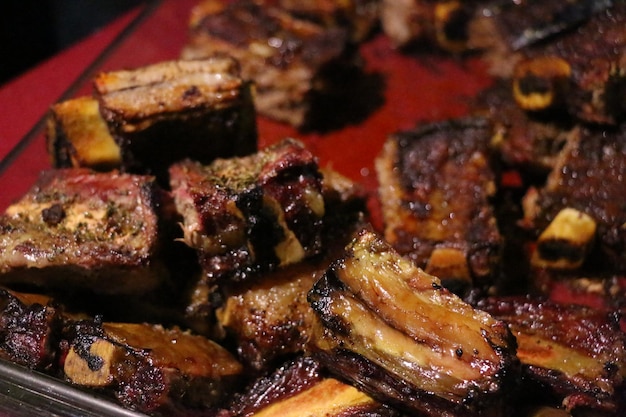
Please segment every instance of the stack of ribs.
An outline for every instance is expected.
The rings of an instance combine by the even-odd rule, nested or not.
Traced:
[[[336,26],[330,27],[321,26],[312,21],[298,18],[281,8],[248,1],[224,2],[217,0],[207,0],[200,3],[192,14],[189,40],[181,55],[182,59],[196,59],[219,53],[229,54],[240,62],[242,78],[255,82],[255,104],[257,111],[261,114],[297,127],[305,127],[319,110],[313,103],[325,95],[337,93],[349,78],[341,77],[342,72],[353,70],[355,65],[349,45],[350,35],[345,28]]]
[[[501,238],[491,203],[496,190],[495,175],[490,148],[492,129],[487,120],[478,117],[427,124],[413,130],[400,132],[390,135],[376,161],[386,240],[401,254],[408,257],[418,266],[441,279],[447,287],[461,294],[472,288],[487,290],[493,283],[501,247]]]
[[[115,168],[129,172],[155,175],[161,184],[167,184],[167,168],[173,163],[188,157],[207,163],[215,158],[249,154],[256,150],[256,117],[249,84],[240,77],[238,63],[232,58],[225,55],[207,57],[201,60],[167,61],[134,69],[99,73],[94,80],[94,96],[72,99],[53,105],[50,112],[47,134],[48,148],[54,167],[87,167],[100,170]]]

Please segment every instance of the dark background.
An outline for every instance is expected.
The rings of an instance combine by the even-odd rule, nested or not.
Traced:
[[[92,33],[124,12],[141,3],[143,0],[2,0],[0,11],[0,84],[4,83],[40,62]]]

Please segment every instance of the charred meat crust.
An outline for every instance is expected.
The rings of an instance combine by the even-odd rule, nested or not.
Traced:
[[[488,415],[488,410],[502,411],[507,393],[511,394],[517,380],[517,362],[515,356],[515,341],[505,324],[471,307],[442,287],[439,280],[423,272],[398,254],[386,243],[372,232],[362,230],[348,248],[345,256],[334,263],[309,293],[309,301],[322,322],[326,331],[315,342],[315,354],[329,371],[347,379],[383,403],[390,403],[408,412],[434,416],[449,412],[459,415]]]
[[[398,132],[389,137],[376,161],[376,169],[380,184],[379,193],[381,200],[386,239],[397,251],[413,260],[421,268],[432,268],[432,273],[445,280],[464,282],[466,286],[484,289],[491,285],[499,256],[502,241],[490,202],[496,190],[496,176],[492,163],[490,144],[493,129],[486,119],[478,117],[428,124],[411,131]],[[457,260],[450,261],[452,271],[448,277],[445,270],[438,271],[432,255],[441,248],[456,255]]]

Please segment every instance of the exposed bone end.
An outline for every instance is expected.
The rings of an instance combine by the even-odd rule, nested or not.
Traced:
[[[76,351],[74,347],[70,349],[64,363],[64,372],[66,376],[71,382],[82,386],[95,387],[103,387],[111,385],[115,379],[114,371],[115,365],[120,359],[123,354],[123,349],[104,339],[98,339],[90,346],[88,356],[81,355]]]
[[[461,251],[457,249],[443,247],[434,249],[425,268],[425,272],[436,277],[440,278],[445,287],[455,289],[458,287],[466,288],[472,286],[472,278],[467,261],[466,255]]]
[[[566,61],[560,58],[551,56],[544,56],[519,62],[515,67],[513,74],[512,90],[515,101],[522,109],[529,111],[540,111],[556,107],[560,104],[565,96],[571,75],[571,67]]]
[[[592,217],[573,208],[562,209],[539,237],[537,243],[537,248],[532,257],[531,261],[534,266],[556,269],[575,269],[581,266],[593,242],[596,231],[596,222]]]
[[[459,53],[468,50],[468,25],[470,17],[467,9],[463,7],[462,2],[455,0],[443,1],[436,4],[434,9],[435,33],[435,38],[438,45],[445,50],[454,53]]]
[[[51,107],[47,122],[46,140],[49,153],[53,167],[87,167],[98,170],[107,170],[118,167],[122,164],[120,150],[99,111],[98,100],[85,96],[57,103]]]

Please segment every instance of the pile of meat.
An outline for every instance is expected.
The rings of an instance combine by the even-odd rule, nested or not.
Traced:
[[[95,94],[54,104],[48,117],[47,144],[53,164],[27,194],[0,215],[0,357],[115,399],[124,406],[150,415],[259,416],[620,416],[626,412],[626,339],[620,322],[626,299],[626,4],[622,1],[560,1],[552,2],[421,0],[204,1],[191,14],[189,41],[181,60],[98,74],[93,81]],[[315,127],[322,96],[336,97],[341,80],[358,70],[358,46],[380,30],[401,53],[423,44],[460,57],[479,54],[488,64],[495,83],[476,98],[466,117],[422,124],[413,130],[390,132],[375,161],[383,229],[373,227],[363,189],[337,171],[319,166],[317,157],[298,139],[285,138],[266,148],[257,148],[256,113],[303,128]],[[597,304],[572,304],[563,293],[597,297]]]

